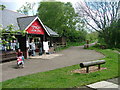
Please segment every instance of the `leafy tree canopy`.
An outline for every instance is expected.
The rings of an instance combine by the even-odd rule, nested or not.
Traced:
[[[34,10],[34,6],[35,8],[36,3],[32,3],[26,2],[25,4],[20,7],[17,11],[17,12],[22,13],[27,15],[31,12],[34,16],[35,15]]]
[[[10,41],[17,38],[15,38],[15,35],[22,35],[22,36],[25,36],[27,32],[25,30],[16,30],[14,29],[15,26],[11,24],[6,27],[6,28],[3,28],[2,25],[0,25],[0,39],[2,38],[2,43],[0,43],[0,44],[6,44],[7,43],[7,41]],[[6,38],[6,40],[3,39]],[[7,41],[6,41],[7,40]]]
[[[71,41],[71,37],[74,38],[76,37],[74,36],[78,36],[73,33],[77,33],[76,34],[81,31],[76,31],[76,29],[75,25],[78,23],[77,14],[76,14],[74,9],[71,3],[69,2],[65,3],[61,2],[40,2],[39,5],[38,12],[37,14],[44,24],[46,25],[55,31],[61,36],[64,36],[70,39]]]
[[[5,5],[0,5],[0,10],[3,10],[7,7]]]

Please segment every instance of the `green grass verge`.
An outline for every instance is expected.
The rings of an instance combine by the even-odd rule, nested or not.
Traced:
[[[108,68],[105,70],[95,72],[86,74],[81,74],[75,73],[77,74],[70,72],[73,70],[81,68],[78,66],[80,65],[75,65],[62,68],[49,71],[45,72],[40,72],[38,73],[25,76],[18,77],[14,79],[9,80],[2,82],[2,87],[5,88],[66,88],[81,87],[79,86],[85,85],[99,81],[104,80],[115,77],[118,77],[118,53],[115,53],[113,50],[109,49],[100,50],[102,49],[96,49],[92,47],[91,49],[94,49],[99,52],[103,53],[106,57],[103,59],[106,60],[106,64],[100,66]]]

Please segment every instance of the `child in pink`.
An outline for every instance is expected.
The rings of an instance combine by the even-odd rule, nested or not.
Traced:
[[[21,64],[23,68],[24,66],[24,56],[20,55],[21,56],[17,57],[17,64],[19,67]]]

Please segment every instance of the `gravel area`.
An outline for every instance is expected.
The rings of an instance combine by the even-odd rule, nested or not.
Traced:
[[[102,66],[99,70],[97,66],[92,66],[90,67],[89,68],[89,73],[90,73],[103,70],[106,69],[108,68],[103,67]],[[74,73],[87,73],[86,70],[86,68],[80,68],[82,69],[77,69],[70,72]]]
[[[58,56],[48,60],[49,59],[41,59],[39,58],[29,59],[25,61],[25,67],[22,69],[16,69],[16,61],[7,62],[2,64],[0,64],[1,67],[2,65],[2,81],[3,81],[14,78],[21,76],[22,76],[35,73],[40,72],[48,71],[51,70],[64,67],[73,65],[88,61],[100,59],[104,57],[104,55],[100,53],[95,51],[96,50],[91,50],[83,49],[83,46],[78,46],[74,47],[71,47],[67,49],[56,53],[57,54],[62,54],[62,56]]]

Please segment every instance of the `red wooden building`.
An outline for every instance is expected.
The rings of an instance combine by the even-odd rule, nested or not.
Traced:
[[[18,20],[18,24],[21,30],[25,30],[27,31],[27,35],[24,37],[21,36],[17,36],[18,40],[19,44],[20,42],[20,47],[23,52],[24,52],[24,55],[27,59],[28,54],[27,51],[28,53],[27,49],[28,51],[27,47],[27,43],[30,43],[31,39],[34,39],[36,47],[36,52],[38,49],[38,44],[40,40],[43,44],[43,41],[49,41],[50,47],[52,43],[53,42],[49,39],[52,38],[58,37],[58,34],[57,33],[53,31],[42,23],[38,16],[28,16],[26,17],[21,17],[16,20]]]
[[[20,35],[16,35],[17,41],[19,43],[19,47],[22,51],[26,59],[28,56],[28,43],[32,40],[30,39],[34,39],[35,43],[36,51],[38,50],[38,44],[41,39],[41,42],[45,41],[49,41],[49,45],[51,49],[53,43],[55,42],[54,40],[56,39],[53,39],[59,36],[56,32],[55,32],[43,24],[39,17],[37,16],[26,16],[26,15],[11,11],[12,10],[3,9],[5,10],[0,10],[0,15],[3,15],[1,16],[2,18],[2,23],[1,22],[0,24],[2,24],[2,25],[4,29],[7,25],[13,24],[14,25],[16,30],[20,29],[21,30],[26,30],[27,32],[28,33],[24,36]],[[7,58],[7,55],[6,56]]]

